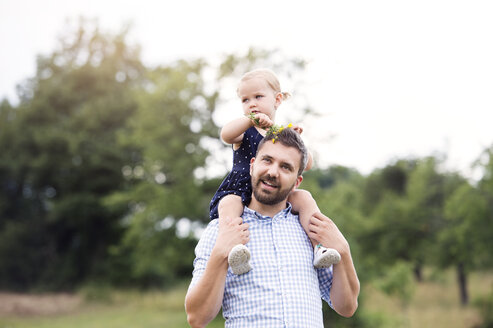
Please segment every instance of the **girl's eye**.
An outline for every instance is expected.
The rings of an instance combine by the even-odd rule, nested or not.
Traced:
[[[246,103],[248,100],[249,99],[242,99],[242,103]]]
[[[259,99],[263,97],[263,95],[258,95],[257,94],[256,99]]]

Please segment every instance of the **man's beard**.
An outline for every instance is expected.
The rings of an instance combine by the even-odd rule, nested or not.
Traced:
[[[266,175],[259,178],[252,176],[252,187],[254,196],[257,201],[265,205],[275,205],[281,202],[286,200],[289,194],[292,190],[295,184],[295,183],[289,188],[282,189],[277,180],[269,175]],[[261,184],[263,180],[278,187],[274,190],[270,191],[262,190]]]

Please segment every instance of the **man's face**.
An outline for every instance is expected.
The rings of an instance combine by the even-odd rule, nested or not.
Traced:
[[[256,200],[265,205],[274,205],[286,201],[290,192],[301,183],[302,177],[298,176],[298,172],[301,155],[296,148],[284,146],[280,143],[267,142],[262,147],[256,157],[252,159],[251,164],[250,171],[252,178],[252,187],[254,196]]]

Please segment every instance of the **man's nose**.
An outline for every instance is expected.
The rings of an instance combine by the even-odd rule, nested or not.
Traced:
[[[275,165],[270,165],[267,173],[268,173],[269,176],[273,178],[277,178],[279,174],[279,169],[278,165],[274,164]]]

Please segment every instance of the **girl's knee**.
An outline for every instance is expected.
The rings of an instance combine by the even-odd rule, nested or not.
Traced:
[[[241,215],[243,211],[243,205],[241,197],[236,195],[230,194],[231,195],[224,196],[219,202],[218,206],[218,210],[219,216],[225,215],[230,216],[241,216]]]
[[[305,201],[311,201],[314,199],[312,195],[309,191],[301,189],[297,189],[292,192],[291,193],[289,198],[292,200]]]
[[[220,208],[222,207],[231,205],[236,204],[240,204],[242,203],[241,198],[240,196],[232,194],[231,194],[223,197],[219,202],[219,206]]]

